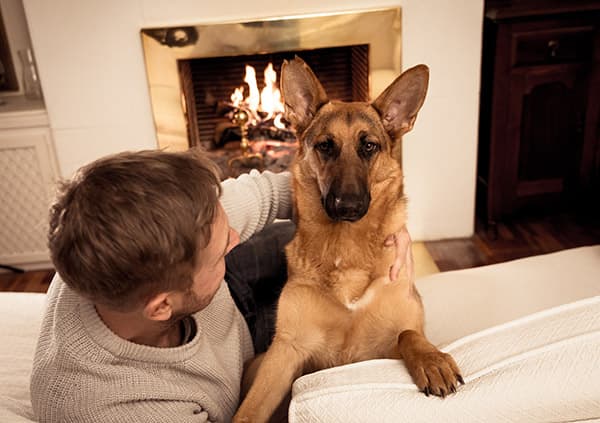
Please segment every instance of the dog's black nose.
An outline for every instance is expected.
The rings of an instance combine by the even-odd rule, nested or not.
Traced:
[[[325,209],[329,217],[334,220],[340,221],[340,220],[353,222],[359,220],[367,213],[370,203],[370,195],[367,193],[363,195],[359,194],[348,194],[337,196],[330,192],[326,197],[324,203]]]

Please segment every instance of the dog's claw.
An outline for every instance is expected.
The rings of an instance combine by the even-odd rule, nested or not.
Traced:
[[[465,385],[464,379],[463,379],[462,375],[458,374],[457,376],[457,380],[463,385]]]
[[[428,397],[429,397],[431,392],[430,393],[430,389],[429,387],[425,387],[423,390],[423,393]]]

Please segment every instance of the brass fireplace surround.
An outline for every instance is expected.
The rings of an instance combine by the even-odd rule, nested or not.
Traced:
[[[189,148],[185,105],[178,68],[177,61],[200,58],[245,55],[289,51],[298,51],[300,56],[302,50],[363,44],[369,44],[369,97],[374,98],[396,77],[401,73],[401,9],[393,8],[346,13],[295,16],[250,22],[240,22],[159,28],[142,29],[141,33],[154,120],[159,148],[167,148],[171,150],[185,150]]]

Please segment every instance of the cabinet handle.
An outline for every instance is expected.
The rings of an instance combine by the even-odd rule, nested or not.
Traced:
[[[560,46],[560,42],[557,40],[550,40],[547,45],[549,52],[549,56],[552,58],[556,58],[557,54],[557,52]]]

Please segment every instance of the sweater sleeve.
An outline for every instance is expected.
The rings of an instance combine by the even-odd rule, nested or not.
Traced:
[[[267,225],[273,222],[276,218],[283,219],[291,218],[292,203],[291,176],[290,172],[274,173],[267,171],[260,173],[254,170],[247,174],[242,175],[235,179],[228,179],[222,183],[223,193],[220,200],[229,219],[229,225],[239,233],[242,242],[248,239],[254,234],[260,231]]]
[[[167,423],[179,423],[183,422],[190,423],[212,423],[209,414],[196,403],[183,401],[145,400],[125,403],[105,408],[93,418],[89,420],[90,422],[99,421],[115,423],[122,422]],[[77,416],[71,421],[76,422],[88,421],[88,419],[80,420],[81,416]]]

